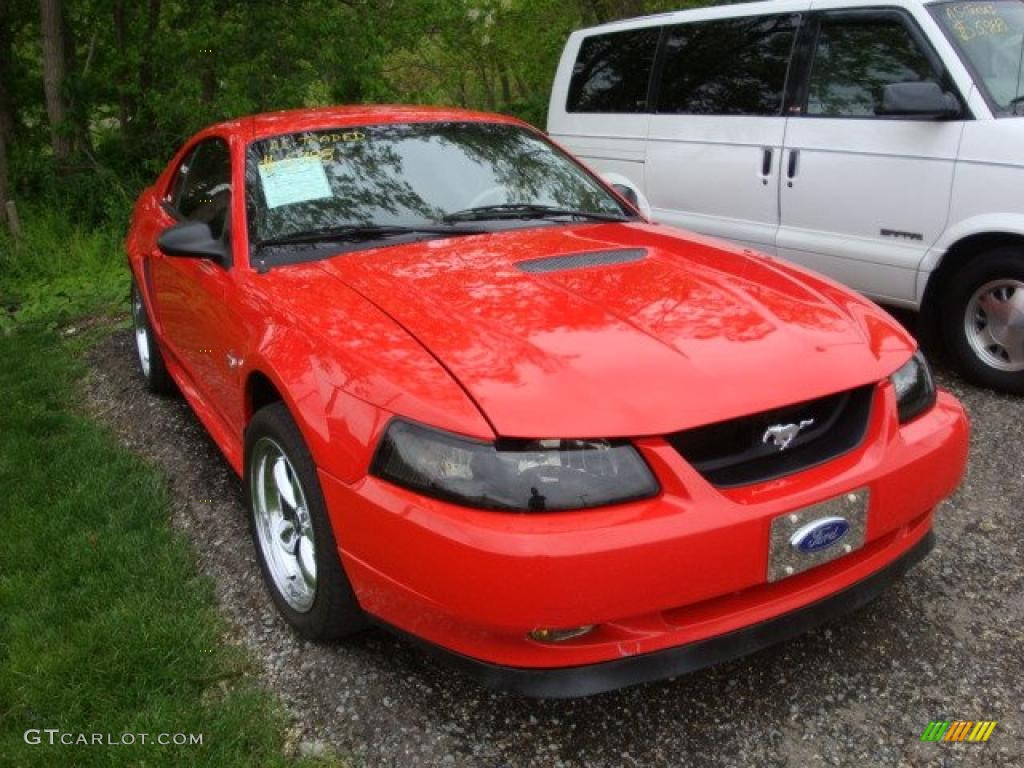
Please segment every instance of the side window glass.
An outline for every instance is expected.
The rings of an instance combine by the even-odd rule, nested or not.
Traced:
[[[647,92],[660,30],[655,27],[613,33],[586,38],[581,44],[570,83],[567,104],[567,112],[637,113],[647,111]]]
[[[882,90],[887,84],[925,81],[940,82],[928,59],[918,46],[905,25],[899,18],[888,16],[853,20],[845,19],[830,20],[826,16],[821,23],[808,84],[808,101],[806,114],[839,117],[858,117],[873,116],[881,102]]]
[[[718,20],[680,25],[671,29],[665,43],[664,63],[656,108],[659,113],[769,116],[781,114],[787,72],[800,17],[793,15],[777,15]]]
[[[186,219],[208,222],[215,237],[220,237],[224,231],[230,206],[231,188],[231,172],[229,147],[222,139],[212,139],[202,143],[192,152],[179,171],[182,181],[176,197],[172,198],[179,214]]]

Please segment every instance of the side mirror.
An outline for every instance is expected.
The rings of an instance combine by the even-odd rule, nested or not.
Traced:
[[[630,179],[621,173],[610,172],[601,174],[603,180],[640,212],[645,219],[651,220],[652,209],[646,197]]]
[[[943,91],[936,82],[906,82],[886,85],[883,89],[881,105],[876,109],[876,114],[884,116],[900,116],[938,119],[955,117],[960,114],[961,108],[958,100],[953,94]]]
[[[639,199],[636,190],[630,186],[622,184],[611,184],[612,188],[616,190],[620,195],[628,201],[635,207],[639,207]]]
[[[222,240],[214,238],[209,226],[206,222],[188,220],[171,226],[162,232],[157,241],[158,248],[168,256],[205,259],[210,259],[219,264],[227,264],[229,260],[229,248]]]

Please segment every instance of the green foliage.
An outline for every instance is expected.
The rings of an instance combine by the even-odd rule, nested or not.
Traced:
[[[123,311],[127,301],[129,278],[123,250],[121,228],[112,224],[91,228],[70,222],[61,212],[52,208],[28,207],[23,214],[24,235],[17,241],[0,231],[0,331],[9,330],[17,324],[28,322],[46,322],[52,326],[88,313]]]
[[[81,369],[53,333],[25,328],[0,338],[0,390],[5,396],[0,413],[0,487],[4,488],[0,553],[0,764],[13,766],[200,765],[274,766],[288,764],[281,752],[285,721],[273,700],[254,685],[243,653],[220,642],[225,628],[215,612],[210,584],[197,577],[186,542],[168,526],[165,487],[150,467],[115,444],[111,436],[73,408]],[[25,744],[24,731],[47,728],[89,733],[203,733],[202,746],[58,746]]]
[[[624,17],[698,4],[695,0],[426,0],[283,0],[271,4],[236,0],[64,0],[69,56],[65,90],[70,118],[62,131],[79,137],[73,162],[63,168],[53,166],[43,93],[38,2],[6,0],[14,44],[14,70],[9,77],[16,115],[11,171],[16,198],[61,207],[73,221],[88,225],[120,221],[127,202],[154,178],[184,139],[208,124],[257,112],[333,103],[388,102],[444,104],[510,113],[543,127],[550,87],[564,40],[573,29]]]

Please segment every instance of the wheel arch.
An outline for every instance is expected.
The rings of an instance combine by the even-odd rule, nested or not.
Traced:
[[[971,233],[959,238],[947,248],[934,268],[924,275],[927,281],[922,292],[921,309],[928,321],[933,322],[937,317],[936,309],[939,301],[950,281],[960,268],[972,258],[996,248],[1006,246],[1018,246],[1024,255],[1024,221],[1018,229],[992,230]]]

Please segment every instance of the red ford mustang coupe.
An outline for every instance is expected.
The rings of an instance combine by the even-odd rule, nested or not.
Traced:
[[[956,487],[965,468],[968,427],[959,402],[936,388],[913,339],[877,306],[817,275],[747,250],[650,223],[622,196],[529,126],[510,118],[453,110],[357,107],[260,115],[210,127],[190,140],[138,202],[126,244],[133,278],[135,336],[141,371],[153,391],[180,390],[243,479],[256,550],[269,591],[282,614],[304,638],[333,639],[375,622],[415,639],[489,683],[536,696],[576,696],[673,675],[755,650],[866,603],[931,549],[933,510]]]

